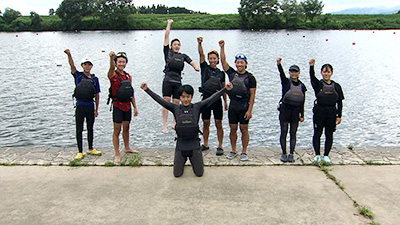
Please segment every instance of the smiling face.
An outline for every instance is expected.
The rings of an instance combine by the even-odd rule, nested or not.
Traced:
[[[125,69],[127,63],[125,58],[123,57],[118,57],[116,62],[116,66],[117,70],[122,71]]]
[[[91,68],[92,70],[93,64],[89,62],[84,62],[86,63],[82,63],[81,65],[84,71],[84,73],[90,73]]]
[[[181,97],[180,95],[180,100],[182,103],[182,105],[187,106],[189,106],[190,105],[193,98],[193,96],[189,94],[185,93],[187,92],[182,92]]]
[[[219,61],[219,59],[216,54],[209,54],[208,59],[210,66],[210,67],[215,68],[216,68]]]
[[[238,59],[235,61],[236,69],[237,67],[237,72],[242,73],[244,73],[247,67],[247,62],[243,59]]]
[[[181,45],[180,46],[180,41],[176,40],[177,41],[173,41],[171,44],[171,49],[174,50],[172,51],[176,53],[179,52]]]
[[[327,82],[330,82],[331,77],[333,74],[333,72],[330,67],[324,67],[321,72],[322,77],[323,75],[323,80]]]
[[[292,80],[297,82],[299,77],[300,73],[299,71],[291,70],[290,69],[289,73]]]

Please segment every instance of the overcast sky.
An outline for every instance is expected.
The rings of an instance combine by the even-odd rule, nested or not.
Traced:
[[[237,8],[240,7],[240,0],[204,0],[200,1],[196,0],[188,0],[184,1],[180,0],[134,0],[135,6],[158,4],[162,4],[170,7],[177,6],[185,7],[191,10],[211,13],[212,14],[217,14],[238,13]],[[19,11],[24,15],[29,15],[30,11],[34,11],[41,15],[48,15],[49,9],[53,7],[55,11],[63,0],[0,0],[0,10],[4,12],[5,8],[8,7]],[[353,7],[362,7],[381,6],[392,7],[400,5],[400,1],[386,0],[322,0],[325,5],[324,9],[324,13],[334,12]]]

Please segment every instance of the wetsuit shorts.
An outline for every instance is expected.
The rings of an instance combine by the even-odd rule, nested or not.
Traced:
[[[294,109],[281,106],[279,109],[280,113],[279,116],[279,120],[282,122],[287,122],[291,123],[295,122],[299,122],[300,117],[300,113],[299,109]]]
[[[333,105],[333,107],[325,107],[316,105],[313,109],[314,115],[313,117],[314,129],[321,129],[325,128],[325,132],[334,132],[336,129],[336,109]]]
[[[179,92],[178,94],[179,89],[182,85],[181,83],[175,82],[170,82],[164,79],[162,88],[162,92],[163,96],[171,97],[172,95],[173,99],[180,99]]]
[[[122,123],[124,121],[131,121],[132,113],[132,109],[126,112],[116,107],[113,107],[113,122],[116,123]]]
[[[221,97],[220,99],[213,103],[213,104],[206,108],[203,108],[202,112],[201,110],[202,115],[202,119],[205,120],[209,120],[211,117],[211,111],[213,111],[214,119],[217,120],[222,120],[223,118],[223,109]],[[204,97],[203,100],[205,99]]]
[[[244,124],[248,124],[249,122],[249,120],[246,120],[244,117],[247,110],[246,108],[243,108],[229,107],[228,114],[229,124],[239,124],[237,123]]]

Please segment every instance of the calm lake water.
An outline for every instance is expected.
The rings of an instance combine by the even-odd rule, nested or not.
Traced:
[[[400,134],[400,30],[376,31],[245,31],[171,30],[171,38],[180,38],[182,45],[181,51],[187,54],[195,61],[199,61],[196,37],[204,36],[204,48],[206,52],[215,49],[219,51],[218,41],[223,38],[226,42],[226,50],[228,61],[234,67],[234,54],[245,53],[249,62],[248,69],[257,79],[256,101],[250,126],[251,141],[249,147],[264,146],[279,146],[279,135],[280,131],[277,106],[281,96],[281,88],[279,75],[276,65],[276,57],[282,57],[285,71],[293,64],[299,65],[301,69],[300,79],[306,84],[308,91],[306,97],[305,122],[299,125],[297,146],[312,146],[312,108],[315,97],[310,83],[308,62],[312,58],[316,59],[316,74],[320,77],[320,67],[325,63],[331,63],[334,68],[333,80],[341,84],[345,95],[342,124],[338,126],[334,139],[334,146],[394,146],[399,144]],[[94,65],[92,72],[99,77],[101,87],[99,115],[95,123],[95,147],[112,147],[112,115],[106,102],[108,94],[109,82],[107,78],[110,51],[124,51],[128,54],[129,62],[126,71],[132,75],[139,115],[133,119],[131,127],[131,146],[135,148],[160,147],[174,147],[174,132],[161,133],[162,128],[161,107],[138,87],[143,81],[147,82],[150,88],[160,94],[164,67],[163,52],[163,31],[131,31],[125,32],[93,31],[76,33],[54,32],[30,33],[0,33],[0,146],[52,146],[69,147],[76,146],[75,136],[74,103],[71,96],[74,89],[74,81],[63,49],[69,48],[79,71],[81,58],[88,56],[93,59]],[[193,85],[196,91],[200,83],[200,74],[186,64],[183,76],[183,82]],[[224,147],[229,148],[227,115],[225,111],[224,116],[225,139]],[[210,146],[216,147],[216,132],[212,123]],[[200,94],[195,92],[194,101],[200,101]],[[84,146],[88,146],[84,132]],[[169,118],[172,125],[172,113]]]

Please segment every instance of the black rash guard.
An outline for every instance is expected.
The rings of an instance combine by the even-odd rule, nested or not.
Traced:
[[[342,114],[343,103],[344,97],[342,89],[340,85],[332,80],[331,80],[335,85],[335,89],[339,96],[337,103],[337,112],[336,117],[337,117],[341,118]],[[322,85],[321,80],[318,80],[315,76],[314,66],[310,66],[310,75],[311,83],[315,93],[316,98],[318,94],[322,89]]]

